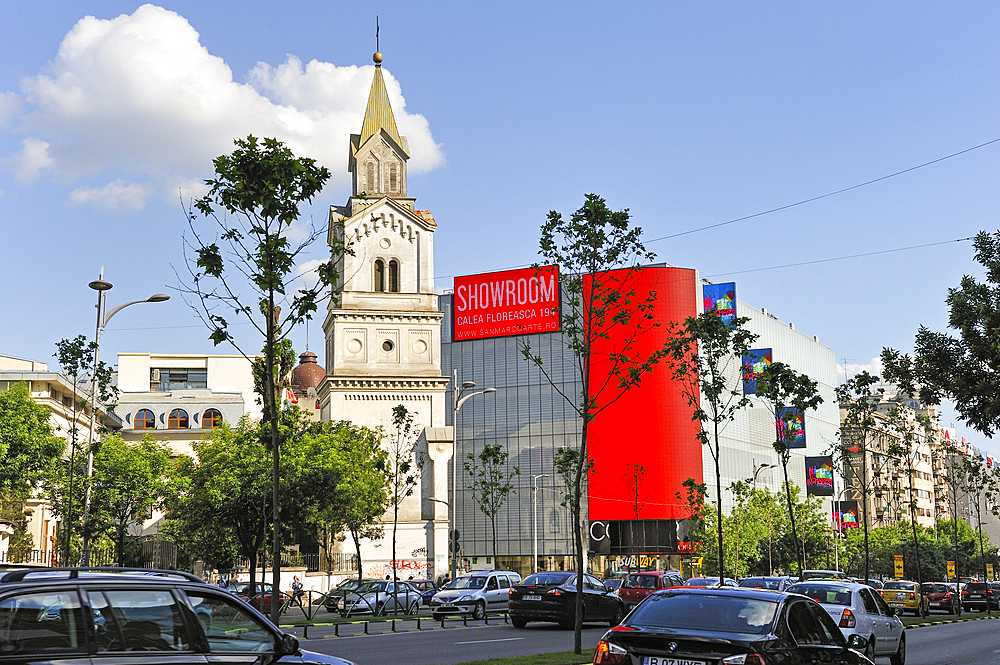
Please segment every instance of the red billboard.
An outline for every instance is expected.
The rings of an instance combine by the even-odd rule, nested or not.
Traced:
[[[679,500],[676,495],[686,496],[682,483],[688,478],[703,482],[702,445],[698,437],[700,422],[692,420],[692,411],[665,363],[661,362],[634,387],[600,413],[588,427],[588,451],[594,462],[588,488],[589,520],[635,520],[637,507],[640,520],[685,519],[691,517],[684,497]],[[629,355],[644,357],[668,341],[670,322],[682,323],[687,317],[696,316],[699,293],[694,270],[668,267],[647,267],[635,273],[621,289],[635,290],[635,300],[643,300],[650,291],[656,291],[654,317],[659,326],[648,328],[637,340]],[[590,372],[591,386],[607,383],[610,359],[634,333],[632,326],[616,326],[610,339],[600,341],[594,351]],[[601,400],[618,393],[612,389]],[[640,465],[643,473],[637,474],[635,464]]]
[[[458,277],[454,281],[454,302],[453,341],[535,333],[559,331],[559,287],[557,266],[537,267]]]

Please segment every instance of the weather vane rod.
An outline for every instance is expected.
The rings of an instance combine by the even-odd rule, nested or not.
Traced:
[[[380,51],[379,44],[379,25],[378,16],[376,16],[376,51],[378,52]]]

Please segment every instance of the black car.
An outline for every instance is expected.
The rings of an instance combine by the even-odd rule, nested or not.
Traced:
[[[965,590],[962,595],[964,605],[968,610],[983,611],[987,610],[1000,609],[1000,597],[989,583],[981,582],[971,582],[966,585]]]
[[[574,625],[576,596],[577,572],[541,572],[530,575],[510,589],[508,611],[511,623],[516,628],[523,628],[530,621],[555,622],[567,629]],[[584,622],[607,622],[613,626],[617,625],[626,614],[622,600],[605,586],[601,581],[589,574],[584,574]]]
[[[185,572],[124,569],[83,568],[13,570],[0,576],[0,661],[20,665],[55,663],[62,665],[143,665],[147,663],[270,663],[281,662],[350,665],[342,659],[300,650],[297,637],[281,633],[268,619],[240,599]]]
[[[621,624],[605,633],[596,648],[593,661],[595,665],[657,665],[669,663],[743,663],[747,665],[792,665],[822,663],[832,665],[870,665],[871,661],[858,652],[866,646],[866,638],[855,636],[848,642],[826,611],[814,600],[796,594],[751,589],[703,588],[664,589],[648,597]]]

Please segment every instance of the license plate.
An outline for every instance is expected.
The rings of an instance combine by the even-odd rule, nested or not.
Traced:
[[[941,603],[939,602],[932,602],[931,601],[930,606],[940,606]]]
[[[646,656],[642,661],[642,665],[707,665],[704,661],[679,658]]]
[[[525,595],[523,600],[530,601],[538,601],[542,600],[541,595]]]

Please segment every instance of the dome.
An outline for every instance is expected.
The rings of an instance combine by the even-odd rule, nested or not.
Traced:
[[[306,351],[299,356],[299,365],[294,368],[292,372],[291,383],[293,390],[300,393],[304,393],[310,388],[317,388],[325,376],[325,370],[317,362],[317,358],[316,354],[310,351]]]

